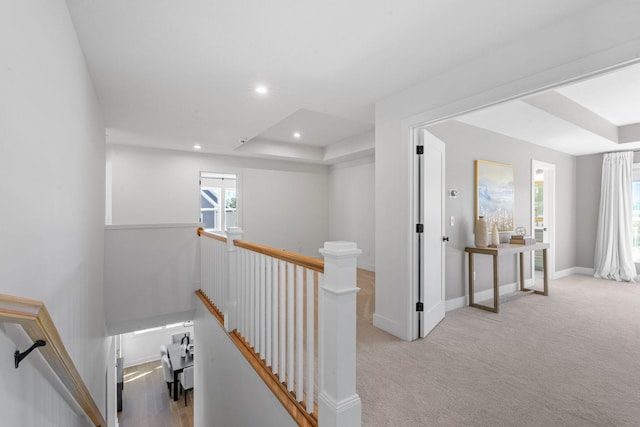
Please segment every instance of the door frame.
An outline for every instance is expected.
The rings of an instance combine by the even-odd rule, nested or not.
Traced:
[[[639,63],[640,59],[636,58],[619,62],[605,66],[592,63],[597,56],[587,58],[586,70],[574,65],[564,72],[565,76],[554,75],[548,80],[542,73],[534,74],[518,82],[522,90],[515,90],[510,83],[495,87],[482,93],[467,97],[443,106],[411,115],[400,120],[401,128],[401,140],[408,142],[410,158],[406,160],[409,167],[408,175],[410,204],[409,219],[411,227],[415,227],[416,214],[416,190],[415,175],[416,163],[415,148],[419,130],[469,113],[505,103],[519,100],[523,98],[573,83],[585,80]],[[417,300],[418,290],[416,254],[417,239],[413,229],[404,231],[410,233],[409,245],[407,249],[410,254],[408,261],[410,283],[411,287],[409,293],[403,293],[403,305],[408,304],[408,309],[414,311]],[[408,334],[409,339],[414,340],[418,338],[416,312],[406,318],[411,320],[401,326]],[[555,257],[551,257],[553,261],[555,271]],[[539,79],[545,77],[545,84]]]
[[[545,228],[547,228],[547,238],[550,245],[547,258],[548,278],[552,281],[555,277],[555,255],[556,203],[555,199],[556,189],[556,171],[555,164],[532,159],[531,164],[531,229],[531,236],[535,238],[535,182],[536,172],[539,168],[544,170],[545,177],[543,190],[545,207]],[[535,251],[531,253],[531,263],[530,267],[531,273],[531,287],[535,281]]]

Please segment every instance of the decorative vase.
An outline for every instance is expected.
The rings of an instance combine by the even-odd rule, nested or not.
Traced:
[[[483,216],[479,216],[475,226],[475,246],[479,248],[486,248],[488,245],[487,241],[488,239],[488,233],[487,224]]]
[[[494,223],[493,225],[492,232],[492,245],[496,247],[498,247],[500,242],[499,232],[498,231],[497,224]]]

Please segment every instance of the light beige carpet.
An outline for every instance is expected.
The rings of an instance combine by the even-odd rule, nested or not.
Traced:
[[[371,316],[363,306],[373,307],[370,289],[363,289],[359,308],[357,358],[357,391],[362,400],[362,426],[640,426],[640,284],[620,283],[598,280],[588,276],[573,276],[550,282],[550,297],[522,294],[503,297],[499,315],[468,307],[448,312],[444,320],[427,338],[412,342],[401,341],[371,326]]]

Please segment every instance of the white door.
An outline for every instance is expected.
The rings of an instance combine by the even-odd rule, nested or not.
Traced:
[[[419,239],[420,245],[419,300],[422,304],[423,311],[419,313],[419,337],[424,337],[445,317],[445,289],[444,260],[445,256],[444,215],[444,187],[445,144],[426,130],[422,130],[423,153],[420,179],[422,194],[420,202],[423,227],[422,235]]]

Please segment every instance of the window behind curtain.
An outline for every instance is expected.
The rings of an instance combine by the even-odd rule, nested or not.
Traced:
[[[640,263],[640,163],[634,163],[633,170],[633,176],[632,191],[633,201],[632,205],[633,213],[633,254],[634,262]]]

